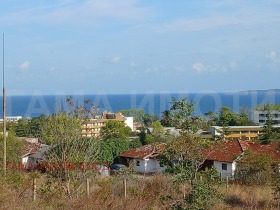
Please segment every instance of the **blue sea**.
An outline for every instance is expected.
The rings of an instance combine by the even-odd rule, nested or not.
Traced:
[[[162,112],[170,108],[170,103],[173,97],[177,99],[188,98],[188,100],[195,103],[195,110],[194,114],[201,116],[209,111],[218,112],[221,106],[227,106],[231,108],[231,110],[238,112],[242,109],[253,109],[259,104],[275,103],[280,104],[280,90],[272,90],[270,91],[247,91],[235,93],[173,93],[151,94],[119,94],[77,95],[73,96],[73,101],[77,104],[83,104],[83,101],[88,99],[96,105],[100,107],[100,113],[105,110],[115,112],[126,109],[144,109],[146,114],[154,114],[161,116]],[[65,101],[70,96],[62,95],[32,95],[28,96],[7,96],[7,116],[37,117],[43,114],[51,114],[67,108]],[[0,114],[2,119],[3,114],[2,109],[2,103],[0,104],[1,110]],[[2,102],[2,96],[0,99]]]

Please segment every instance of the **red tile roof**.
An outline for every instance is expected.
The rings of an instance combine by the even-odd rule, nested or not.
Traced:
[[[228,141],[215,144],[215,146],[208,148],[204,151],[207,160],[212,160],[228,162],[233,162],[237,157],[243,153],[243,150],[240,144],[239,145],[239,141],[233,140],[232,141]]]
[[[250,148],[254,154],[259,154],[263,153],[269,156],[274,159],[279,160],[280,160],[280,148],[277,147],[277,142],[273,142],[269,144],[264,144],[264,145],[251,142],[248,142]]]
[[[133,148],[127,151],[120,154],[120,156],[124,157],[133,158],[142,159],[146,159],[154,155],[159,153],[165,144],[160,144],[156,145],[145,145],[137,148]]]
[[[250,141],[234,140],[230,140],[232,141],[227,141],[219,143],[214,146],[210,148],[207,148],[204,152],[205,155],[207,160],[212,160],[228,162],[232,162],[245,151],[250,149],[254,154],[262,154],[260,153],[266,154],[271,157],[275,159],[280,160],[280,152],[278,149],[277,151],[277,146],[276,142],[269,144],[264,145],[260,144]]]

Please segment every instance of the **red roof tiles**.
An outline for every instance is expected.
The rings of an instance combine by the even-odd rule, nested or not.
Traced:
[[[214,146],[210,148],[207,148],[204,152],[205,155],[207,160],[212,160],[228,162],[232,162],[245,151],[247,150],[251,150],[254,154],[259,154],[263,153],[275,159],[280,160],[280,151],[277,150],[276,142],[270,144],[264,145],[249,141],[235,140],[230,140],[232,141],[227,141],[219,143]]]
[[[125,157],[131,158],[146,159],[154,155],[160,151],[164,145],[165,144],[160,144],[156,145],[145,145],[137,148],[133,148],[127,151],[120,154],[120,156]]]

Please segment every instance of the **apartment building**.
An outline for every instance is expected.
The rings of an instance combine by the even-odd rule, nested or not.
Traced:
[[[255,140],[259,139],[263,132],[263,127],[261,126],[229,126],[225,128],[218,126],[211,126],[210,131],[211,135],[214,136],[221,136],[225,132],[224,138],[228,140],[236,140],[240,139],[245,140]]]
[[[267,121],[268,115],[268,111],[266,110],[252,110],[249,115],[249,119],[253,122],[259,125],[264,125]],[[278,121],[277,125],[278,124],[280,123],[280,111],[276,110],[272,110],[271,112],[272,120],[274,121]]]
[[[124,123],[133,130],[133,117],[124,117],[120,112],[116,113],[112,113],[107,111],[104,111],[101,116],[100,116],[95,119],[91,119],[82,125],[82,136],[85,137],[99,137],[100,135],[100,131],[101,129],[106,123],[107,122],[111,120],[116,120]]]

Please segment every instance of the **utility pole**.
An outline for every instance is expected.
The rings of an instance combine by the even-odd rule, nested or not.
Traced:
[[[4,32],[3,34],[3,145],[4,143],[3,148],[3,169],[5,173],[6,171],[6,101],[5,84],[5,75],[4,66],[5,68],[4,61]]]

